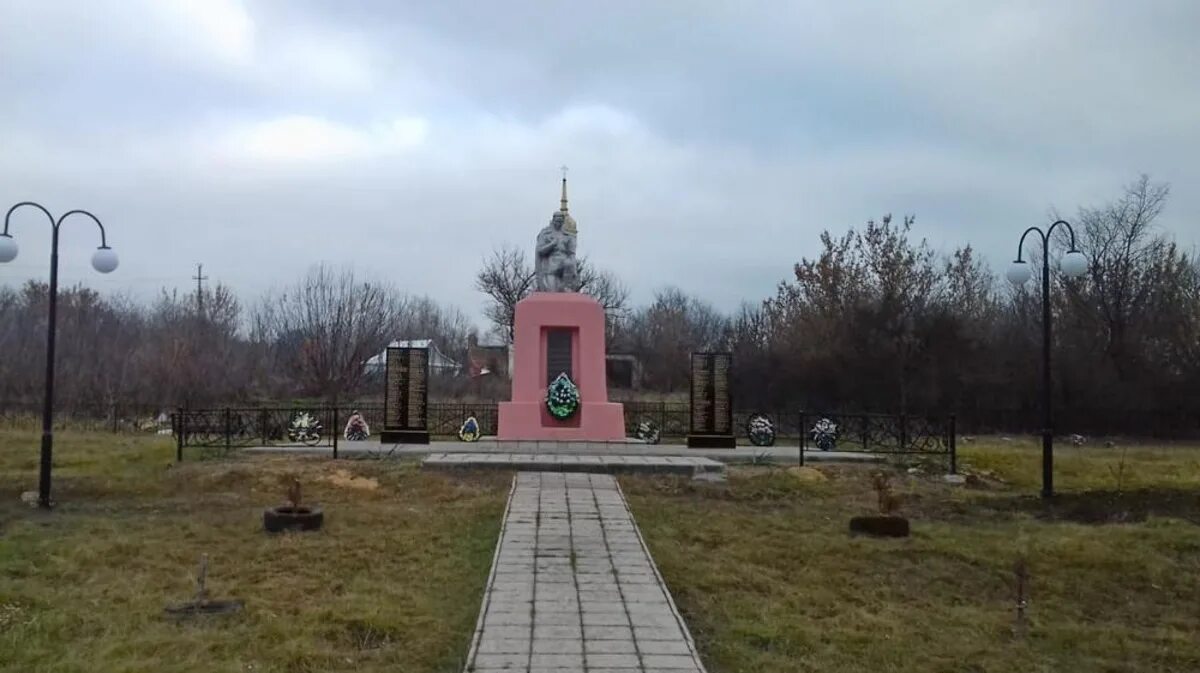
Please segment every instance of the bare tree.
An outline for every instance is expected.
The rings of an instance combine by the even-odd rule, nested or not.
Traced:
[[[534,291],[534,272],[524,251],[511,245],[496,249],[486,260],[476,279],[476,288],[488,296],[489,300],[484,309],[484,314],[493,325],[494,330],[510,343],[513,339],[513,324],[515,317],[516,304]],[[579,291],[596,299],[605,310],[607,327],[610,336],[617,323],[626,316],[629,292],[627,287],[612,273],[598,268],[584,257],[578,260],[580,284]]]
[[[148,333],[144,346],[140,351],[142,369],[161,397],[174,403],[188,405],[217,403],[244,396],[255,383],[245,370],[249,355],[241,335],[241,306],[229,287],[219,284],[205,294],[204,310],[201,314],[195,294],[181,296],[177,293],[163,291],[147,315]]]
[[[352,390],[364,377],[366,360],[381,350],[397,330],[402,303],[397,291],[384,284],[358,280],[350,269],[336,271],[322,264],[314,267],[296,284],[277,294],[270,294],[263,302],[256,317],[256,330],[269,338],[281,362],[289,364],[297,377],[311,393],[333,398]]]
[[[598,268],[586,258],[581,258],[578,263],[580,283],[579,291],[596,299],[604,309],[606,320],[606,336],[610,343],[620,323],[627,318],[629,291],[626,285],[611,272]]]
[[[432,339],[444,353],[459,362],[463,362],[466,354],[468,337],[473,327],[468,317],[455,307],[441,305],[429,297],[408,297],[403,303],[399,318],[399,324],[394,338],[405,339]]]
[[[1163,183],[1152,183],[1146,174],[1126,187],[1120,198],[1099,208],[1081,208],[1078,220],[1082,227],[1079,244],[1089,262],[1088,283],[1067,283],[1066,287],[1076,307],[1096,322],[1106,336],[1105,351],[1121,379],[1126,380],[1136,372],[1139,364],[1135,352],[1142,333],[1173,311],[1176,298],[1163,290],[1182,287],[1184,278],[1190,273],[1188,260],[1167,237],[1155,231],[1154,224],[1164,207],[1170,187]]]
[[[496,332],[504,337],[510,344],[514,338],[513,327],[516,304],[533,290],[534,272],[523,250],[512,246],[505,246],[492,252],[477,275],[476,288],[488,296],[489,300],[484,309],[484,315],[492,324]]]
[[[648,387],[666,392],[675,391],[686,385],[689,375],[689,356],[691,352],[711,350],[723,345],[727,331],[727,320],[713,306],[674,287],[669,287],[657,292],[652,304],[635,312],[629,321],[628,336],[633,345],[633,349],[643,364],[644,380]]]

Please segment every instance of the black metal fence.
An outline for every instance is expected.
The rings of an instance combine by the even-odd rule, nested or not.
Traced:
[[[336,453],[344,425],[353,411],[358,411],[377,434],[382,428],[383,410],[381,406],[317,406],[282,407],[231,407],[215,409],[179,409],[172,415],[171,426],[180,454],[187,447],[234,449],[249,446],[324,446]],[[955,416],[944,416],[830,413],[822,414],[800,411],[739,410],[734,412],[734,434],[740,439],[747,439],[747,421],[751,415],[764,414],[774,422],[777,445],[798,442],[802,452],[816,448],[812,438],[815,424],[823,419],[837,427],[836,449],[840,451],[947,456],[953,461]],[[474,416],[483,435],[496,435],[498,404],[491,402],[474,403],[432,403],[428,405],[427,426],[432,437],[454,438],[465,419]],[[627,402],[624,406],[627,436],[635,436],[639,423],[649,421],[657,425],[664,441],[680,440],[688,434],[690,409],[685,403]],[[301,413],[321,424],[320,439],[295,437],[290,431]]]
[[[819,413],[800,411],[799,418],[800,465],[804,464],[806,451],[833,451],[878,454],[905,457],[909,459],[936,459],[944,461],[950,473],[957,472],[956,437],[956,417],[952,415],[941,416],[852,413]]]
[[[171,418],[171,429],[176,439],[178,459],[182,460],[184,449],[189,447],[222,449],[229,450],[251,446],[328,446],[336,458],[344,425],[355,410],[359,412],[376,435],[383,428],[383,406],[316,406],[284,407],[230,407],[215,409],[177,409]],[[496,434],[496,403],[433,403],[428,405],[427,425],[432,436],[455,437],[467,417],[475,416],[483,434]],[[297,436],[292,430],[302,413],[320,424],[319,438]]]
[[[184,448],[197,448],[230,450],[252,446],[327,446],[336,457],[344,425],[353,411],[359,411],[376,435],[383,428],[383,406],[330,406],[314,405],[283,407],[232,407],[208,409],[178,409],[171,415],[170,428],[176,439],[178,458],[182,459]],[[475,417],[483,435],[495,435],[497,431],[498,404],[491,402],[474,403],[429,403],[427,425],[432,437],[455,438],[466,417]],[[658,425],[662,441],[681,441],[689,432],[689,408],[686,403],[626,402],[624,406],[627,436],[635,436],[640,422],[649,421]],[[754,413],[764,413],[775,422],[778,440],[788,441],[799,438],[802,414],[795,412],[767,412],[756,410],[734,412],[735,435],[746,440],[746,421]],[[306,414],[321,424],[320,440],[297,438],[289,431],[300,414]]]
[[[1182,404],[1173,408],[1137,409],[1130,408],[1110,409],[1078,408],[1062,405],[1055,409],[1055,433],[1064,436],[1077,433],[1088,437],[1131,436],[1179,440],[1200,439],[1200,410]],[[68,402],[58,404],[54,415],[56,427],[91,431],[136,432],[168,431],[172,425],[161,404],[141,401],[89,402]],[[1036,405],[1021,409],[963,408],[946,411],[956,413],[958,432],[966,435],[1007,433],[1031,435],[1041,433],[1041,414]],[[651,420],[658,425],[664,437],[681,438],[687,434],[689,409],[686,402],[625,401],[626,425],[631,436],[641,420]],[[452,436],[471,408],[487,434],[494,429],[496,402],[435,402],[430,405],[431,433]],[[0,427],[37,429],[42,409],[41,400],[0,400]],[[776,409],[747,409],[735,412],[735,431],[744,437],[746,417],[756,412],[764,413],[775,421],[780,438],[799,437],[799,412]],[[373,426],[382,419],[382,404],[364,400],[361,410],[370,412],[368,419]],[[348,413],[353,405],[339,403],[339,409]],[[245,405],[233,409],[250,409]]]

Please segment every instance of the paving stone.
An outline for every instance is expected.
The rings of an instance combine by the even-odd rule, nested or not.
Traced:
[[[578,626],[580,623],[580,616],[578,612],[541,612],[534,615],[533,622],[536,626]]]
[[[632,640],[634,636],[632,629],[628,626],[607,626],[585,625],[583,629],[583,634],[586,640],[606,640],[611,639],[628,640]]]
[[[673,628],[651,627],[640,627],[634,626],[634,639],[639,643],[644,641],[661,640],[679,640],[683,638],[681,631],[678,627]]]
[[[534,653],[529,660],[529,664],[531,668],[567,668],[577,670],[583,670],[584,660],[582,654],[538,654]]]
[[[545,639],[539,640],[535,639],[532,644],[532,653],[537,654],[582,654],[584,650],[583,645],[583,641],[579,639]]]
[[[533,636],[534,640],[548,639],[577,639],[581,638],[583,632],[578,623],[566,625],[560,624],[542,624],[536,625],[533,629]]]
[[[523,638],[486,638],[480,641],[477,650],[480,654],[528,654],[530,651],[530,643],[527,637]]]
[[[634,625],[635,629],[639,627],[665,628],[676,627],[678,622],[675,616],[669,612],[663,611],[648,613],[635,612],[628,615],[629,621]]]
[[[600,668],[616,668],[623,667],[636,668],[639,664],[639,660],[637,654],[589,654],[587,658],[589,668],[593,667]]]
[[[642,656],[642,663],[645,668],[650,669],[686,669],[695,670],[696,666],[695,660],[692,656],[674,655],[651,655],[647,654]]]
[[[476,669],[521,670],[527,669],[529,662],[529,654],[483,654],[481,653],[476,655],[474,664]]]
[[[619,613],[583,613],[582,620],[584,625],[605,626],[614,626],[629,625],[630,621],[624,612]]]
[[[673,640],[639,640],[638,645],[639,651],[644,655],[685,655],[690,656],[693,654],[688,643],[680,638]]]
[[[585,652],[590,656],[593,654],[637,654],[637,649],[632,639],[623,639],[621,640],[585,640],[583,644]],[[669,652],[673,654],[676,652]]]
[[[597,602],[583,601],[579,606],[582,612],[585,616],[590,613],[611,613],[626,614],[626,604],[619,602]],[[619,599],[620,595],[614,595],[613,598]]]

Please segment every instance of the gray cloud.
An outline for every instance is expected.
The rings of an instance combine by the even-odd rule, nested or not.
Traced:
[[[1189,32],[1200,20],[1195,3],[1006,3],[988,8],[979,3],[680,3],[507,3],[281,2],[111,0],[107,2],[9,2],[0,7],[0,193],[8,203],[32,197],[57,211],[85,207],[104,218],[124,262],[117,274],[100,278],[86,269],[91,232],[64,234],[64,279],[145,295],[162,286],[187,288],[194,261],[247,296],[288,280],[316,261],[340,262],[476,312],[472,277],[484,253],[505,242],[528,246],[557,203],[557,165],[571,165],[572,202],[585,254],[624,277],[641,301],[660,285],[679,284],[727,308],[768,295],[801,256],[814,254],[821,229],[841,230],[887,212],[917,214],[917,233],[944,251],[971,242],[1002,269],[1022,228],[1043,219],[1049,210],[1105,200],[1142,170],[1176,186],[1163,223],[1185,246],[1200,243],[1197,196],[1200,94],[1193,81],[1198,51]],[[13,224],[23,255],[0,269],[0,283],[44,275],[48,235],[30,212]]]

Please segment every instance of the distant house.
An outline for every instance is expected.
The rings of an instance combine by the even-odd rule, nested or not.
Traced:
[[[430,375],[455,376],[461,371],[461,365],[450,358],[440,351],[432,339],[422,339],[418,340],[400,340],[391,342],[388,347],[424,348],[429,350]],[[383,375],[386,370],[386,347],[383,352],[367,360],[364,367],[368,375]]]
[[[473,378],[484,376],[491,376],[507,378],[511,367],[511,348],[506,345],[484,345],[479,343],[476,335],[472,334],[468,337],[468,375]]]

